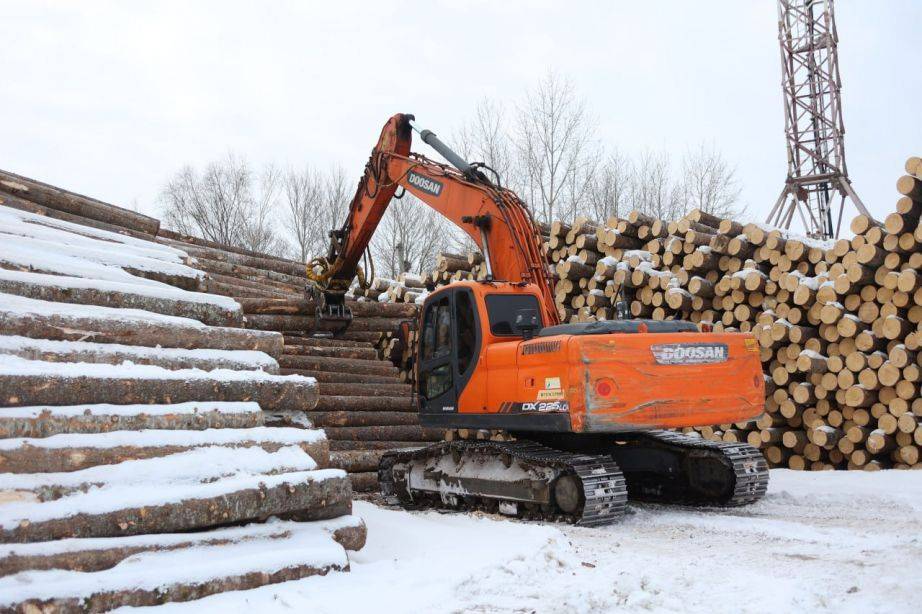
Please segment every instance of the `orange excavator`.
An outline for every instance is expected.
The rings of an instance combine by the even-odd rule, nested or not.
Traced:
[[[628,498],[686,505],[743,505],[764,495],[768,481],[767,464],[758,450],[744,443],[711,442],[665,429],[749,421],[763,412],[765,391],[757,343],[749,334],[702,332],[692,322],[637,319],[561,324],[554,302],[554,283],[539,230],[527,206],[484,164],[466,162],[430,131],[418,129],[413,115],[397,114],[388,120],[369,159],[343,227],[330,231],[331,243],[327,257],[314,262],[312,285],[320,317],[347,325],[352,315],[344,299],[374,232],[397,190],[406,190],[456,224],[481,249],[487,274],[484,281],[455,282],[428,294],[417,322],[419,344],[414,349],[419,420],[422,426],[492,435],[484,438],[452,438],[423,448],[389,451],[381,460],[378,479],[386,500],[411,508],[483,509],[520,517],[562,520],[588,526],[608,524],[622,515]],[[413,131],[451,164],[446,166],[410,151]]]

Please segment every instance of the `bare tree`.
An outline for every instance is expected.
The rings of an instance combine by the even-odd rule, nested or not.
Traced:
[[[673,180],[670,160],[667,154],[648,150],[643,152],[635,164],[630,184],[630,200],[634,208],[647,214],[662,219],[674,219],[681,216],[683,212],[683,205],[681,197],[681,191]]]
[[[712,146],[707,148],[702,142],[697,149],[688,151],[683,160],[683,174],[681,192],[685,211],[695,207],[719,217],[730,218],[738,217],[746,208],[738,206],[741,190],[735,177],[735,168],[728,164],[719,151]]]
[[[334,228],[339,228],[345,221],[349,203],[352,197],[344,171],[336,166],[326,173],[321,173],[307,166],[299,172],[290,171],[285,175],[283,183],[284,220],[289,242],[293,245],[293,255],[303,261],[307,261],[315,257],[324,255],[329,244],[328,231]]]
[[[484,98],[478,102],[472,119],[461,127],[452,139],[460,154],[469,162],[482,162],[496,172],[503,186],[515,189],[521,183],[520,179],[521,169],[517,163],[511,138],[506,128],[506,111],[500,103]]]
[[[596,167],[590,182],[585,204],[582,208],[583,214],[594,220],[604,223],[609,217],[626,215],[630,208],[629,201],[633,177],[633,166],[631,161],[616,149],[603,159]]]
[[[599,160],[598,145],[592,138],[594,125],[587,112],[584,101],[578,98],[571,82],[549,72],[529,94],[518,111],[515,139],[516,151],[523,165],[523,196],[531,205],[540,219],[547,222],[559,217],[567,218],[580,208],[588,192],[594,169]]]
[[[160,201],[166,222],[178,231],[217,242],[242,246],[252,250],[279,254],[283,246],[272,223],[272,209],[278,185],[278,173],[271,167],[259,178],[257,187],[253,171],[243,158],[228,153],[226,159],[208,164],[201,174],[189,166],[183,168],[170,180],[161,192]]]
[[[422,273],[432,267],[438,253],[445,250],[450,241],[451,231],[449,225],[441,215],[408,193],[401,198],[392,200],[372,241],[372,252],[377,275],[393,278],[403,272]]]

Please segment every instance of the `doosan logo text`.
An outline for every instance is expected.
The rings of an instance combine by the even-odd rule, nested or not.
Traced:
[[[439,196],[444,185],[437,181],[411,171],[408,173],[407,180],[410,184],[425,192],[435,196]]]
[[[662,344],[652,346],[651,350],[655,360],[659,364],[704,364],[724,362],[728,359],[728,347],[724,344]]]

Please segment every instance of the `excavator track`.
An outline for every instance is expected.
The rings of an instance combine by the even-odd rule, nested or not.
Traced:
[[[612,446],[612,456],[624,471],[630,499],[663,503],[702,506],[739,506],[752,503],[762,498],[767,490],[769,475],[767,462],[759,450],[745,443],[718,442],[687,436],[673,431],[650,431],[630,435]]]
[[[565,452],[529,440],[504,441],[459,440],[442,442],[421,449],[389,452],[381,460],[379,467],[379,484],[386,501],[411,509],[434,508],[457,510],[498,512],[527,519],[561,521],[584,526],[599,526],[616,522],[624,513],[627,501],[627,488],[625,479],[616,462],[606,455],[594,455]]]

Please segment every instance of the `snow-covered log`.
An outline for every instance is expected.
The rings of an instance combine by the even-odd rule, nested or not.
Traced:
[[[246,317],[246,324],[248,328],[260,330],[289,331],[300,331],[307,332],[335,330],[341,324],[317,320],[314,316],[300,315],[265,315],[253,314]],[[369,316],[355,319],[350,323],[348,329],[349,333],[373,333],[392,332],[398,330],[401,320],[398,318]]]
[[[145,285],[0,269],[0,292],[41,300],[116,308],[128,308],[175,316],[196,319],[208,325],[241,327],[243,322],[242,311],[236,302],[226,297],[187,291],[167,285],[159,286]]]
[[[157,347],[161,346],[194,349],[203,348],[237,350],[241,349],[262,351],[274,357],[281,355],[284,339],[280,334],[266,331],[254,331],[229,327],[210,327],[196,320],[153,313],[139,310],[68,304],[37,300],[8,294],[0,294],[0,334],[17,335],[41,339],[88,341]]]
[[[247,350],[188,349],[137,346],[76,341],[59,341],[43,339],[32,339],[20,336],[0,336],[0,354],[7,354],[27,359],[55,362],[87,362],[117,365],[128,362],[140,365],[154,365],[169,369],[198,369],[211,371],[215,369],[262,370],[268,373],[278,373],[278,363],[270,356],[262,352]]]
[[[312,370],[360,373],[366,375],[384,375],[395,376],[398,371],[396,367],[390,363],[378,360],[368,360],[332,357],[306,356],[285,354],[278,358],[281,367],[286,368]]]
[[[224,369],[205,371],[194,369],[169,370],[158,366],[125,364],[113,369],[110,365],[89,363],[59,363],[29,360],[7,355],[0,355],[0,405],[11,406],[83,404],[87,403],[164,404],[206,400],[219,401],[256,401],[265,409],[310,410],[317,402],[317,382],[311,378],[295,375],[283,376],[257,371],[240,371]]]
[[[207,546],[250,543],[270,548],[277,542],[301,533],[324,532],[346,550],[357,551],[364,547],[367,531],[364,521],[357,516],[345,515],[334,519],[314,521],[310,523],[278,520],[192,533],[172,533],[103,538],[74,538],[45,542],[0,545],[0,577],[27,571],[39,571],[56,569],[83,572],[94,572],[113,568],[127,558],[138,554],[192,549]]]
[[[117,431],[95,434],[63,434],[40,438],[14,438],[0,440],[0,468],[7,473],[29,473],[75,471],[99,465],[106,465],[131,460],[156,458],[207,446],[220,446],[234,448],[258,447],[270,452],[286,446],[299,446],[321,467],[329,467],[329,444],[323,431],[295,428],[254,427],[244,429],[168,430]]]
[[[59,188],[12,173],[0,170],[0,190],[34,202],[44,206],[108,224],[129,229],[151,235],[156,235],[159,229],[160,223],[157,219]]]
[[[198,536],[181,536],[187,545],[166,549],[148,549],[122,559],[109,569],[87,572],[57,570],[24,572],[0,579],[0,608],[15,611],[107,611],[122,606],[150,606],[170,602],[189,601],[225,591],[242,590],[349,569],[349,560],[344,549],[321,523],[278,523],[265,526],[272,532],[246,535],[247,527],[214,532],[220,537],[213,543],[196,541]]]
[[[99,404],[60,406],[41,406],[10,408],[0,408],[0,438],[38,438],[67,433],[101,433],[117,431],[152,429],[161,430],[200,430],[220,428],[245,429],[264,425],[263,413],[258,404],[253,402],[188,402],[168,405],[123,405]]]

